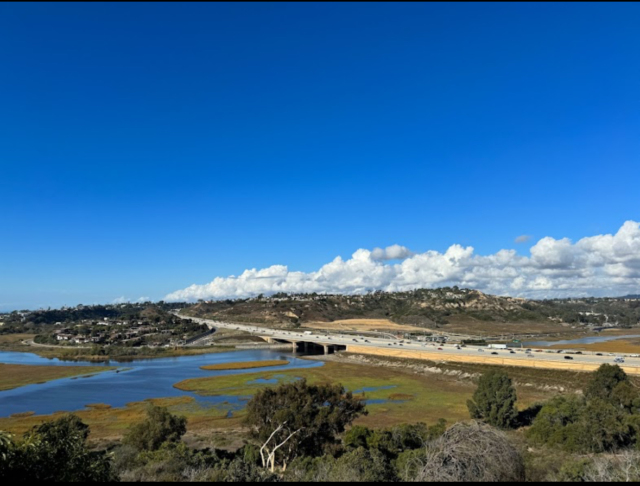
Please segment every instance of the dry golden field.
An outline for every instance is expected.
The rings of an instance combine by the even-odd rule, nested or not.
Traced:
[[[413,326],[407,325],[396,324],[387,319],[348,319],[329,322],[312,322],[301,325],[305,328],[335,331],[356,331],[360,332],[381,331],[398,331],[413,332],[427,330]]]

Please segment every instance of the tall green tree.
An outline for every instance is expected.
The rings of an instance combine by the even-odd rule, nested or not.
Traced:
[[[359,416],[366,413],[364,402],[345,390],[341,385],[309,385],[305,379],[288,384],[284,384],[276,388],[268,388],[258,392],[248,404],[246,422],[252,428],[253,436],[259,442],[262,465],[275,471],[276,465],[281,465],[284,469],[294,459],[299,456],[318,456],[338,445],[338,436]]]
[[[491,371],[482,376],[479,381],[477,389],[473,396],[467,403],[471,418],[479,420],[499,428],[505,429],[513,427],[517,423],[518,411],[516,406],[517,398],[516,391],[510,378],[506,373],[499,371]]]

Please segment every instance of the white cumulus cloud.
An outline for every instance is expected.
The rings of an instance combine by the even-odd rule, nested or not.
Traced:
[[[598,296],[640,293],[640,223],[628,220],[616,234],[601,235],[584,238],[574,243],[568,239],[541,238],[530,250],[530,256],[521,256],[514,250],[502,250],[494,254],[485,256],[476,254],[473,248],[454,245],[443,253],[435,251],[414,254],[408,248],[398,245],[371,250],[359,249],[348,259],[336,258],[315,271],[306,273],[290,270],[287,266],[276,265],[263,269],[245,270],[240,276],[218,277],[208,284],[194,285],[166,296],[166,301],[194,301],[200,299],[242,298],[279,292],[300,293],[310,292],[356,294],[375,290],[398,291],[456,285],[481,290],[492,294],[540,298],[593,295]]]
[[[381,248],[375,248],[371,253],[371,257],[375,260],[387,261],[388,260],[399,260],[406,259],[414,254],[408,248],[396,244],[383,249]]]
[[[124,296],[122,296],[117,298],[112,301],[112,304],[116,304],[137,303],[142,303],[149,302],[151,298],[144,296],[146,297],[141,297],[137,299],[131,299]]]
[[[515,243],[520,244],[528,243],[532,238],[532,236],[528,235],[520,235],[522,236],[518,236],[515,240]]]

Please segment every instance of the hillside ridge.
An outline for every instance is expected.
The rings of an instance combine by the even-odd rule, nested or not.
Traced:
[[[494,296],[476,290],[453,288],[421,289],[405,292],[377,292],[361,295],[315,294],[276,294],[269,297],[261,296],[245,299],[213,301],[201,301],[184,311],[190,315],[234,322],[247,322],[260,323],[283,327],[295,327],[314,322],[329,322],[348,319],[385,319],[398,324],[407,324],[424,328],[446,328],[451,325],[478,322],[509,324],[539,323],[584,326],[632,327],[640,322],[640,300],[624,298],[590,298],[535,301],[521,298]]]

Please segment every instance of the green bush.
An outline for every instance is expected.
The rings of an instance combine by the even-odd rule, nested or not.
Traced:
[[[516,405],[517,398],[516,391],[509,376],[505,373],[501,371],[491,371],[482,376],[479,381],[478,387],[471,400],[467,403],[471,418],[482,421],[496,427],[504,429],[511,428],[517,424],[518,412]]]
[[[131,446],[141,451],[154,451],[159,449],[163,444],[168,442],[173,443],[180,441],[186,432],[187,419],[185,417],[172,415],[166,408],[154,406],[150,404],[147,410],[147,418],[142,422],[131,427],[123,440],[123,444]]]

